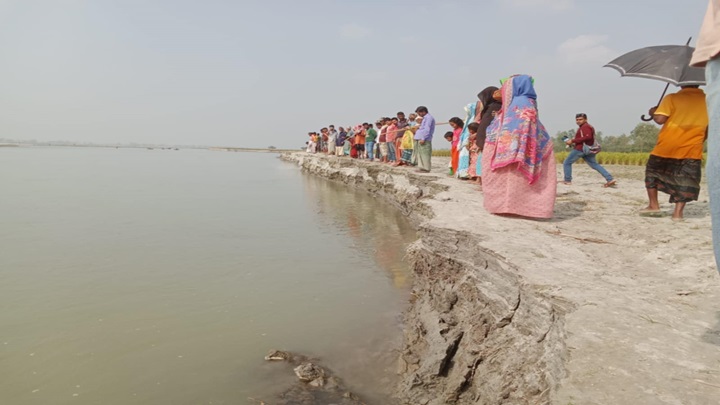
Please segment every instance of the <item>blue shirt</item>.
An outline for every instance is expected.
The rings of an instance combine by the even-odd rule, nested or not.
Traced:
[[[336,146],[340,147],[343,146],[345,141],[347,137],[347,133],[345,132],[339,132],[339,134],[336,141]]]
[[[423,120],[414,136],[415,140],[431,141],[434,133],[435,127],[435,119],[428,112],[423,118]]]

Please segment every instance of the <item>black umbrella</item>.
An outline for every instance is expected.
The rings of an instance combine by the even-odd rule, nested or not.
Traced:
[[[691,67],[689,64],[694,51],[693,47],[688,46],[690,39],[688,39],[688,43],[684,45],[669,45],[646,47],[629,52],[604,65],[620,71],[621,76],[639,77],[663,81],[668,83],[660,98],[658,105],[665,95],[670,84],[677,86],[696,85],[705,85],[705,79],[704,68]],[[646,119],[644,115],[640,118],[644,121],[650,121],[652,117]]]

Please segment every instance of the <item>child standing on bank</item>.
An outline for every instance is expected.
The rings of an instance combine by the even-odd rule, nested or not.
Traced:
[[[453,176],[454,172],[453,167],[453,162],[452,155],[455,151],[451,149],[451,159],[448,164],[449,172],[448,176]],[[453,142],[453,131],[449,131],[444,134],[444,139],[452,144]]]
[[[482,168],[479,164],[482,160],[482,153],[476,143],[476,140],[479,127],[479,124],[475,122],[468,124],[468,130],[470,134],[469,138],[470,152],[470,166],[468,170],[469,175],[471,180],[473,180],[479,184],[482,184],[481,175]]]
[[[414,132],[410,129],[405,129],[404,133],[401,141],[402,151],[401,157],[398,165],[410,165],[412,156],[414,140],[413,141]]]

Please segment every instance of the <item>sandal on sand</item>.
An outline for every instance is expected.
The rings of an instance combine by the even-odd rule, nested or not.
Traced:
[[[659,210],[642,209],[638,212],[640,216],[647,217],[661,217],[665,215],[663,211]]]
[[[616,180],[613,180],[609,181],[602,186],[605,188],[612,187],[616,186],[617,182]]]
[[[560,183],[566,185],[570,185],[573,183],[566,181],[562,181],[558,183]]]

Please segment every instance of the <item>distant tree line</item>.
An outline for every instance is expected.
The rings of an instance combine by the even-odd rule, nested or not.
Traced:
[[[654,147],[656,143],[659,131],[659,127],[653,124],[647,123],[639,123],[630,133],[629,135],[625,134],[613,136],[604,136],[601,131],[596,131],[596,139],[601,145],[603,151],[612,152],[650,152]],[[577,129],[568,129],[570,130],[558,132],[554,138],[554,148],[556,152],[565,151],[565,144],[562,140],[563,136],[574,137]]]

